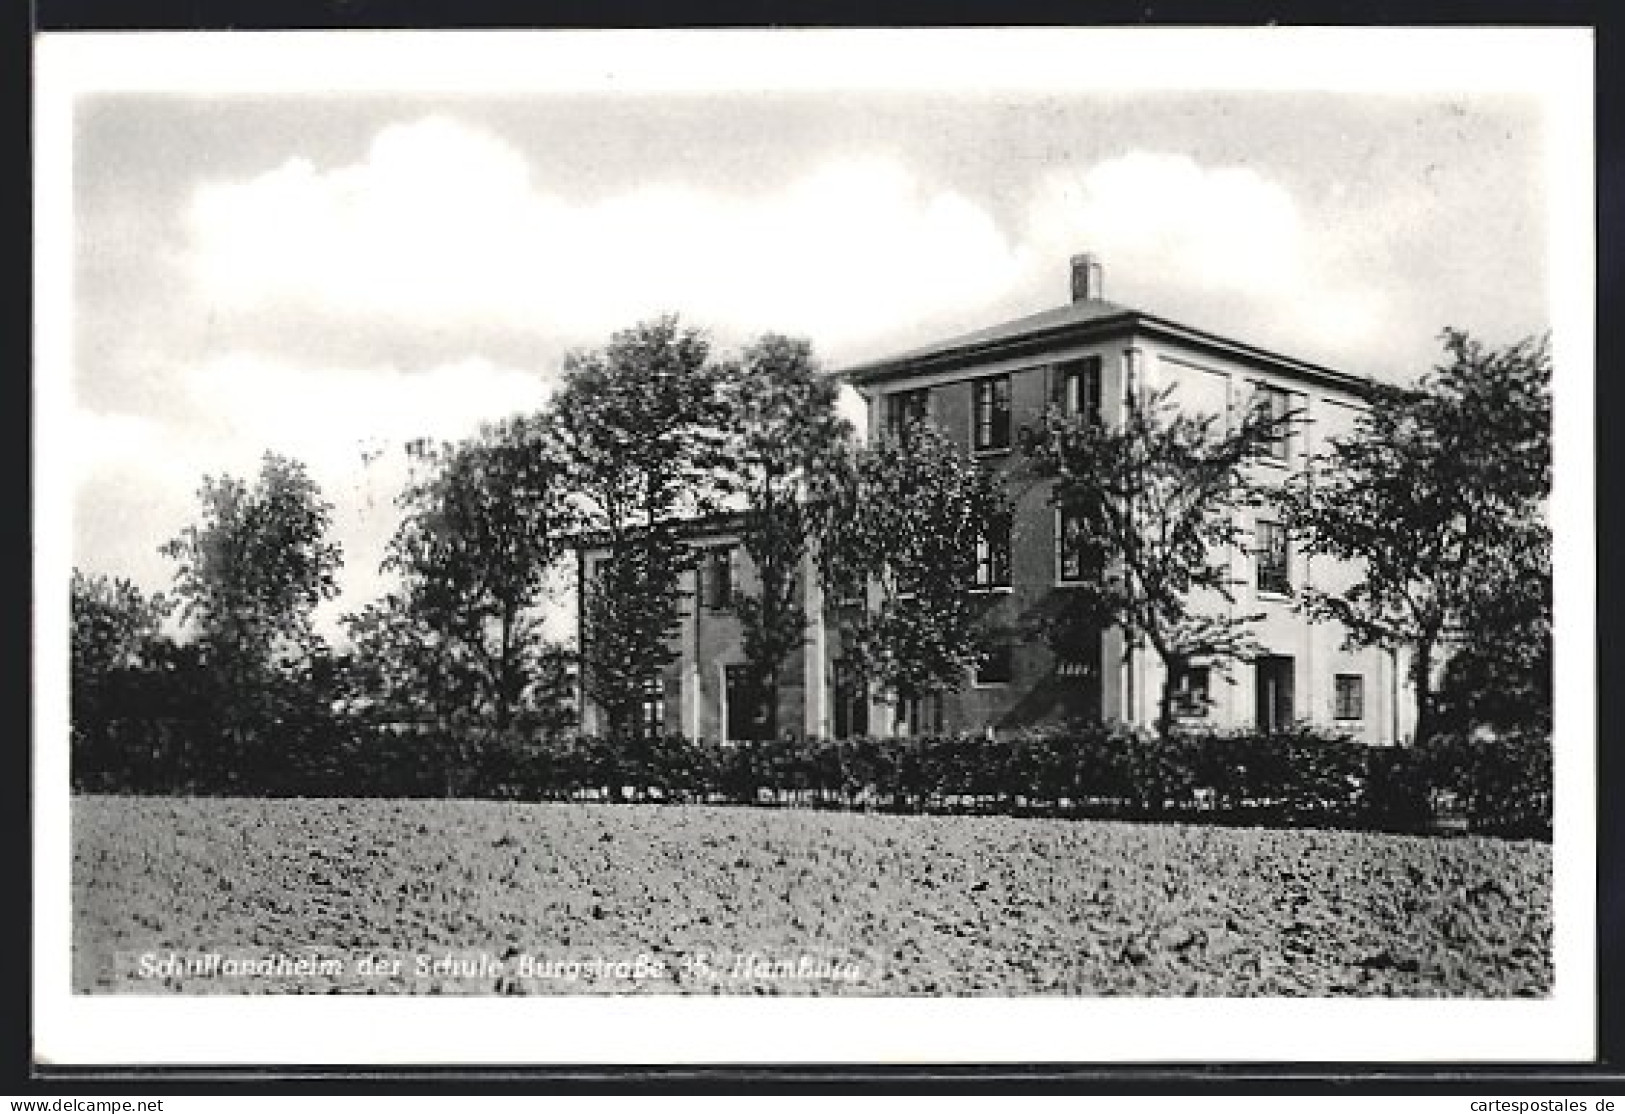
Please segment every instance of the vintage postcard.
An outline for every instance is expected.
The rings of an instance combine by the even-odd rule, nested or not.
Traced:
[[[37,42],[36,1054],[52,1064],[1362,1061],[1585,1061],[1594,1055],[1591,36],[1585,29],[1074,29],[42,35]]]

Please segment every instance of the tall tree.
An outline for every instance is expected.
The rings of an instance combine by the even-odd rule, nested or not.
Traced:
[[[488,654],[463,640],[446,637],[427,624],[406,595],[393,591],[344,617],[345,630],[353,648],[348,660],[349,696],[361,702],[355,708],[399,720],[429,722],[451,729],[485,731],[516,725],[545,732],[563,731],[575,725],[573,665],[576,657],[569,649],[544,638],[525,638],[511,667],[523,681],[500,723],[493,703]]]
[[[74,676],[87,678],[144,665],[174,604],[161,593],[145,594],[129,579],[86,574],[76,567],[71,573],[70,598],[71,663]]]
[[[1480,659],[1499,666],[1484,678],[1486,700],[1497,700],[1518,683],[1537,701],[1549,688],[1550,639],[1550,533],[1544,514],[1551,481],[1550,353],[1547,338],[1530,338],[1504,348],[1490,349],[1460,330],[1447,329],[1442,337],[1446,359],[1411,388],[1373,385],[1351,435],[1335,439],[1284,497],[1288,521],[1306,552],[1346,561],[1358,572],[1348,588],[1340,592],[1307,591],[1302,602],[1312,616],[1342,623],[1353,645],[1408,649],[1416,708],[1416,737],[1425,739],[1437,726],[1436,670],[1456,651],[1478,645]],[[1532,652],[1510,655],[1492,647],[1504,639]],[[1458,702],[1474,703],[1474,694],[1458,693]]]
[[[843,648],[858,670],[883,695],[902,702],[962,689],[970,672],[986,659],[988,636],[972,591],[978,540],[1004,535],[1010,511],[1000,478],[981,467],[928,421],[919,421],[898,438],[887,437],[857,452],[849,466],[831,474],[830,494],[820,502],[828,544],[822,550],[823,579],[836,599],[868,598],[860,613],[842,630]]]
[[[721,495],[716,476],[726,460],[726,417],[719,370],[711,361],[706,336],[667,316],[615,334],[605,349],[573,353],[565,360],[563,382],[552,403],[553,429],[568,465],[566,484],[584,527],[603,541],[608,560],[585,570],[581,678],[586,693],[605,713],[612,733],[624,735],[634,731],[646,683],[676,656],[669,645],[680,620],[684,576],[693,560],[678,526],[682,519],[717,508]]]
[[[450,641],[429,625],[417,611],[408,592],[391,591],[344,616],[342,622],[351,647],[349,667],[352,710],[393,720],[431,722],[451,729],[477,725],[483,696],[476,668],[465,645]]]
[[[836,411],[839,383],[819,370],[808,341],[768,333],[746,348],[739,361],[725,367],[725,399],[730,422],[728,487],[741,509],[741,543],[755,570],[754,590],[736,592],[733,605],[740,623],[750,689],[760,705],[755,718],[769,738],[776,733],[777,695],[783,664],[805,637],[805,612],[797,598],[801,563],[817,546],[821,523],[816,503],[820,488],[838,468],[840,455],[848,451],[852,428]]]
[[[76,568],[72,571],[70,602],[70,654],[71,716],[77,728],[85,729],[122,710],[115,706],[127,675],[154,666],[163,649],[162,625],[174,606],[161,592],[148,596],[128,579],[86,574]]]
[[[175,581],[183,618],[197,628],[196,653],[186,657],[193,664],[183,672],[190,718],[210,724],[224,764],[221,775],[229,785],[263,785],[279,776],[287,724],[317,722],[331,713],[330,692],[317,680],[327,674],[327,647],[312,626],[316,606],[337,593],[336,573],[342,561],[339,546],[327,540],[332,511],[302,463],[267,452],[253,486],[231,476],[207,477],[200,490],[201,517],[160,549],[178,564]]]
[[[1501,731],[1550,731],[1553,712],[1553,615],[1549,543],[1528,550],[1530,573],[1520,578],[1509,578],[1492,611],[1477,609],[1448,658],[1440,678],[1433,722],[1438,730],[1468,734],[1481,725]]]
[[[200,490],[201,518],[160,549],[178,563],[175,580],[183,618],[196,623],[209,650],[257,666],[268,666],[279,656],[302,654],[312,641],[312,616],[319,603],[337,594],[336,574],[342,562],[340,547],[327,540],[332,509],[301,462],[266,452],[253,487],[231,475],[206,477]]]
[[[401,576],[401,592],[359,616],[353,630],[379,651],[392,645],[397,653],[378,660],[394,663],[426,685],[419,697],[443,718],[454,711],[471,721],[501,731],[534,701],[545,657],[539,609],[546,600],[550,575],[563,553],[574,520],[565,483],[566,467],[547,419],[537,414],[486,425],[477,435],[458,443],[415,442],[408,450],[420,470],[397,501],[406,514],[389,547],[384,568]]]
[[[1182,677],[1196,664],[1222,671],[1258,649],[1251,628],[1257,617],[1229,615],[1236,584],[1229,567],[1229,553],[1247,539],[1239,512],[1259,498],[1248,480],[1248,467],[1295,417],[1252,408],[1227,421],[1219,415],[1185,412],[1165,390],[1152,394],[1130,393],[1122,422],[1106,423],[1087,415],[1065,415],[1050,409],[1036,426],[1023,431],[1023,449],[1038,475],[1056,478],[1054,497],[1069,533],[1064,544],[1076,547],[1088,575],[1072,589],[1075,607],[1105,625],[1119,625],[1131,641],[1144,640],[1156,653],[1164,670],[1156,729],[1165,736],[1171,728],[1175,694]]]

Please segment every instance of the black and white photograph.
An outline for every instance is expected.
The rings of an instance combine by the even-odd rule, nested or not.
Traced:
[[[1591,43],[1583,29],[1114,29],[45,35],[38,46],[37,662],[35,987],[42,1046],[64,1061],[1241,1059],[1588,1058],[1594,1050]]]

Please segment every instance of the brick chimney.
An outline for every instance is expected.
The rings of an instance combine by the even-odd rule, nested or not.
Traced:
[[[1098,257],[1090,252],[1071,256],[1071,290],[1073,302],[1101,300],[1103,296],[1103,270]]]

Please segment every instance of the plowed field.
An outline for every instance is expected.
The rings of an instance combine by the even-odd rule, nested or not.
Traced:
[[[1546,844],[1352,833],[974,817],[916,817],[693,806],[607,806],[454,801],[205,799],[80,797],[73,802],[74,984],[78,992],[193,993],[827,993],[889,995],[1543,995],[1551,990],[1550,849]]]

